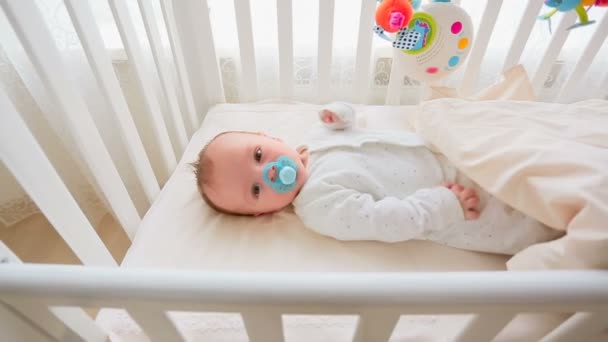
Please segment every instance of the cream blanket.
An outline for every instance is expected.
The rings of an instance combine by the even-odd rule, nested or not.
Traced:
[[[439,151],[447,156],[457,167],[489,192],[513,207],[558,230],[566,231],[566,235],[557,240],[531,246],[515,255],[506,263],[509,269],[523,270],[528,269],[608,268],[608,100],[590,100],[569,104],[561,104],[506,100],[485,100],[489,98],[532,99],[532,93],[523,68],[515,68],[500,84],[474,99],[445,98],[428,101],[423,104],[415,122],[416,130]],[[434,97],[442,97],[443,93],[435,93]]]

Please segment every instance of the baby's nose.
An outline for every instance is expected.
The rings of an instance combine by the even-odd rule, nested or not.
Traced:
[[[268,175],[267,173],[268,178],[271,182],[275,182],[277,178],[277,167],[273,165],[268,171]]]

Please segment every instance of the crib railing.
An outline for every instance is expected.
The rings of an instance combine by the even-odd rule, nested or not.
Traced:
[[[608,273],[595,271],[489,272],[419,273],[259,273],[201,272],[184,270],[132,269],[52,265],[4,265],[0,266],[0,294],[3,331],[27,330],[30,336],[48,335],[58,338],[57,320],[49,310],[74,306],[125,308],[152,341],[179,341],[184,338],[166,315],[167,311],[217,312],[240,313],[251,341],[284,341],[281,314],[327,315],[360,315],[354,341],[388,341],[401,314],[475,314],[459,334],[452,338],[456,341],[490,341],[517,313],[567,313],[578,312],[545,337],[542,341],[557,341],[586,340],[607,327],[608,301]],[[104,335],[90,322],[80,321],[74,333],[86,340]],[[73,328],[77,324],[67,319]],[[19,325],[7,322],[20,321]]]

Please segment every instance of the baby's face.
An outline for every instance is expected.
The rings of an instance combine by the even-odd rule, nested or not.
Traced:
[[[230,132],[217,137],[207,148],[206,154],[213,164],[212,178],[204,188],[205,193],[214,204],[224,209],[237,213],[257,215],[277,211],[289,205],[293,200],[306,180],[308,175],[306,168],[307,158],[307,151],[297,151],[284,143],[279,139],[260,134],[252,133]],[[297,165],[296,181],[295,187],[286,193],[278,193],[264,181],[263,172],[266,165],[277,160],[281,156],[286,156],[292,159]],[[276,176],[267,174],[271,179]]]

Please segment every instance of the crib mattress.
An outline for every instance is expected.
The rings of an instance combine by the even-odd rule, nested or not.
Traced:
[[[277,103],[259,104],[225,104],[214,107],[206,116],[201,128],[194,134],[178,166],[145,216],[121,267],[144,267],[189,269],[203,271],[292,271],[371,272],[504,270],[507,257],[459,250],[423,241],[412,241],[390,244],[374,242],[340,242],[317,234],[305,228],[292,211],[288,210],[274,215],[254,218],[233,217],[217,214],[205,205],[196,188],[194,175],[188,163],[195,161],[198,152],[210,138],[219,132],[227,130],[241,130],[260,131],[282,138],[294,147],[300,143],[307,130],[317,123],[318,105]],[[169,316],[185,337],[193,341],[233,341],[248,340],[239,315],[231,314],[170,312]],[[285,332],[288,341],[346,341],[351,339],[357,316],[285,316],[284,320]],[[402,316],[391,340],[448,340],[469,315],[454,316]],[[409,118],[416,114],[417,106],[358,106],[359,125],[374,128],[410,129]],[[105,309],[100,311],[97,320],[114,340],[133,341],[147,340],[145,336],[122,309]]]

